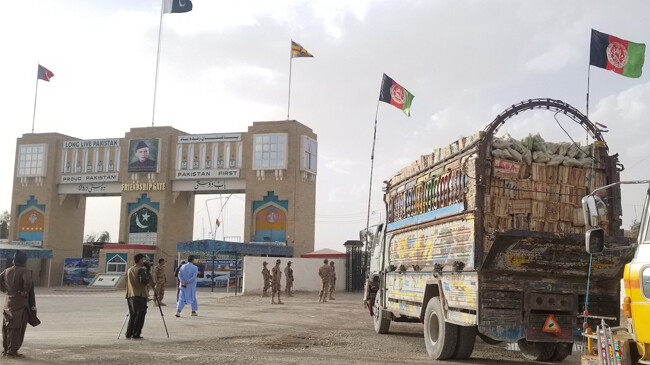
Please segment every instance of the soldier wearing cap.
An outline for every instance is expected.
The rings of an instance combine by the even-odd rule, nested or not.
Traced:
[[[281,280],[282,272],[280,268],[281,259],[276,259],[276,265],[272,268],[271,273],[271,280],[272,292],[271,299],[272,297],[271,303],[275,305],[275,301],[274,301],[276,293],[278,298],[278,304],[283,304],[280,298],[280,294]]]
[[[330,267],[329,282],[329,299],[332,300],[336,300],[333,296],[334,290],[335,292],[336,275],[335,270],[334,261],[330,261],[329,263]]]
[[[291,267],[292,262],[288,261],[284,271],[286,283],[285,290],[285,294],[289,297],[293,297],[291,289],[292,289],[294,278],[293,274],[293,270]]]
[[[267,267],[268,263],[265,261],[261,264],[263,264],[263,270],[262,268],[263,282],[264,284],[262,297],[268,297],[268,290],[271,286],[270,282],[271,278],[270,276],[270,272]]]
[[[318,273],[321,279],[321,283],[318,302],[327,302],[329,287],[330,266],[328,264],[328,259],[324,259],[324,264],[319,268]]]

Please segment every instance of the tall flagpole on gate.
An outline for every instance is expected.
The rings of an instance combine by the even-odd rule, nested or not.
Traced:
[[[34,133],[35,117],[37,101],[38,83],[39,78],[38,77],[38,72],[40,69],[40,65],[38,65],[37,68],[37,74],[35,92],[35,97],[33,113],[33,117],[32,128],[31,133],[33,134]]]
[[[379,101],[381,98],[381,91],[383,88],[384,78],[382,78],[382,83],[380,89],[380,94],[377,100],[377,104],[375,117],[374,124],[373,141],[371,155],[371,165],[369,187],[369,193],[367,213],[366,231],[365,238],[366,242],[365,249],[366,255],[368,250],[368,238],[369,222],[371,201],[372,191],[372,184],[374,165],[374,157],[376,141],[377,119],[378,113]]]
[[[587,89],[586,98],[586,112],[585,116],[589,119],[589,114],[590,84],[590,74],[591,64],[589,64],[588,67]],[[587,130],[586,136],[587,134],[586,141],[586,145],[590,144],[589,143],[589,134]]]
[[[293,55],[292,48],[290,48],[290,61],[289,78],[289,82],[288,99],[287,118],[288,121],[290,118],[290,97],[291,79],[292,63]]]
[[[161,34],[163,17],[164,9],[164,0],[161,0],[161,6],[159,26],[158,40],[157,51],[156,66],[154,86],[153,104],[151,125],[154,126],[155,110],[156,106],[157,84],[159,65],[160,54]]]

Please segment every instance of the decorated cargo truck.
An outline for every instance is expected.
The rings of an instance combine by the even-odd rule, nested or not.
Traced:
[[[502,342],[517,343],[520,351],[526,358],[538,361],[560,361],[571,354],[573,342],[580,340],[586,298],[604,316],[619,319],[619,282],[624,266],[633,257],[634,248],[621,229],[621,209],[620,188],[615,186],[607,190],[608,212],[600,221],[606,237],[607,249],[591,258],[584,250],[586,226],[580,200],[591,188],[619,181],[620,165],[615,154],[610,154],[600,130],[579,111],[562,101],[550,99],[532,99],[512,106],[499,115],[482,131],[434,150],[403,169],[384,183],[386,222],[379,227],[370,246],[370,265],[364,296],[377,333],[388,333],[392,321],[423,323],[426,351],[435,360],[470,358],[477,336],[489,344]],[[581,146],[568,136],[566,142],[548,142],[534,132],[522,139],[497,137],[498,129],[513,116],[531,109],[541,109],[553,113],[562,113],[585,129],[593,143]],[[587,282],[590,267],[591,271],[589,288]]]

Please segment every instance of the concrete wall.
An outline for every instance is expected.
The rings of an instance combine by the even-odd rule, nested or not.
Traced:
[[[293,291],[319,291],[320,287],[320,278],[318,275],[318,269],[323,263],[323,258],[281,258],[281,268],[283,272],[281,287],[284,291],[286,281],[284,275],[284,269],[288,260],[292,261],[292,267],[294,271],[294,276]],[[244,257],[243,268],[243,294],[261,294],[263,287],[263,278],[261,273],[263,260],[268,262],[267,268],[271,270],[274,265],[277,258],[273,257]],[[346,274],[345,265],[345,258],[329,260],[335,262],[336,274],[336,291],[344,291]]]

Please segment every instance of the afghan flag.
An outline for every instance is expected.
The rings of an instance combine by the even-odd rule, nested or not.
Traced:
[[[44,67],[39,64],[38,67],[37,79],[40,79],[49,82],[50,80],[50,78],[54,77],[54,75],[51,71]]]
[[[621,39],[592,29],[591,36],[590,59],[590,65],[606,69],[628,77],[637,78],[641,76],[645,52],[645,44],[636,43]]]
[[[193,7],[192,0],[163,0],[163,13],[183,13],[191,11]]]
[[[291,42],[291,58],[298,57],[313,57],[313,55],[309,53],[306,49],[296,42],[292,41]]]
[[[393,80],[384,73],[383,77],[379,100],[390,104],[400,109],[408,116],[410,116],[410,108],[414,95]]]

